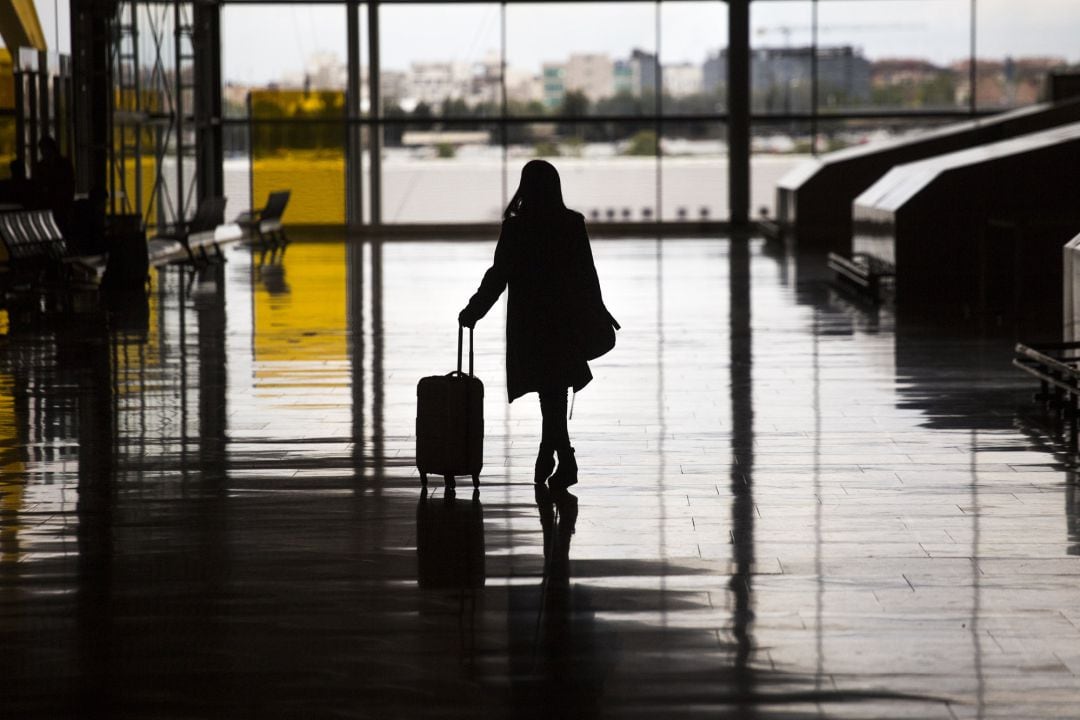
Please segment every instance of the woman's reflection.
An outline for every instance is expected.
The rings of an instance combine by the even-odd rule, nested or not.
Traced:
[[[544,549],[544,566],[545,600],[550,598],[554,587],[567,587],[569,580],[569,550],[578,515],[578,498],[564,489],[549,490],[545,485],[536,485],[535,496],[543,533]]]
[[[571,585],[569,552],[578,517],[578,498],[565,490],[549,490],[545,485],[536,485],[535,499],[542,530],[543,544],[543,574],[538,598],[535,587],[520,586],[512,589],[510,600],[512,671],[515,678],[514,693],[515,717],[535,718],[590,717],[598,715],[605,679],[611,668],[614,638],[606,635],[597,620],[588,588]]]

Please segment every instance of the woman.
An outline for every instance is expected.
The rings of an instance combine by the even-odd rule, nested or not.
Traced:
[[[577,482],[577,466],[567,429],[567,388],[579,391],[593,379],[587,363],[593,343],[588,340],[598,332],[612,333],[618,326],[604,306],[583,215],[565,208],[558,171],[548,162],[533,159],[523,167],[519,187],[504,212],[504,220],[492,267],[487,271],[479,288],[459,315],[459,323],[470,328],[490,310],[505,288],[509,286],[507,314],[507,388],[510,402],[530,392],[538,392],[543,419],[541,443],[535,466],[534,481],[538,484],[550,479],[551,487],[564,489]],[[603,328],[590,327],[588,318],[598,318]]]

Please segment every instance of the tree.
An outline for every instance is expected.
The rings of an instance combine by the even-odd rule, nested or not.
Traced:
[[[569,91],[564,96],[559,114],[568,118],[578,118],[586,116],[588,113],[590,102],[585,94],[579,91]],[[579,123],[560,123],[557,129],[558,135],[566,137],[576,137],[581,141],[584,130]]]
[[[400,123],[384,124],[383,137],[383,145],[392,147],[401,145],[404,128],[404,125]],[[387,101],[383,107],[383,116],[387,119],[402,119],[408,116],[406,113],[395,101]]]
[[[430,105],[424,102],[419,102],[415,107],[411,115],[412,118],[418,120],[429,120],[434,117],[434,112]],[[416,122],[411,124],[416,130],[430,130],[434,125],[430,122]]]
[[[589,112],[590,102],[587,96],[582,91],[573,90],[565,93],[559,112],[562,116],[574,118],[586,116]]]
[[[631,156],[656,156],[658,148],[657,136],[654,130],[640,130],[631,137],[623,154]]]

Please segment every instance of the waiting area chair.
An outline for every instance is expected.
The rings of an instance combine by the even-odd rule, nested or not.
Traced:
[[[200,201],[193,218],[164,229],[155,236],[149,243],[148,253],[151,265],[157,265],[170,259],[193,264],[205,264],[211,260],[210,250],[218,258],[222,257],[220,246],[216,240],[216,231],[219,226],[224,224],[224,216],[227,199],[223,197],[208,197]],[[176,257],[180,248],[184,251]]]
[[[285,190],[271,192],[264,207],[250,212],[244,212],[235,220],[250,236],[255,242],[264,247],[274,248],[283,247],[287,244],[288,239],[283,226],[282,220],[291,195],[291,191]]]
[[[5,292],[22,289],[34,291],[54,290],[63,291],[93,288],[99,284],[106,265],[106,255],[72,255],[52,212],[47,210],[0,212],[0,239],[7,256],[0,261],[0,269],[4,270],[3,288]]]

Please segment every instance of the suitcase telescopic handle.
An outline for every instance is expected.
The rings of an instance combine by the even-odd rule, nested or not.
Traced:
[[[463,351],[463,334],[464,326],[459,324],[458,331],[458,350],[457,355],[458,359],[457,366],[457,373],[462,374]],[[469,328],[469,372],[469,376],[474,376],[474,351],[473,328]]]

